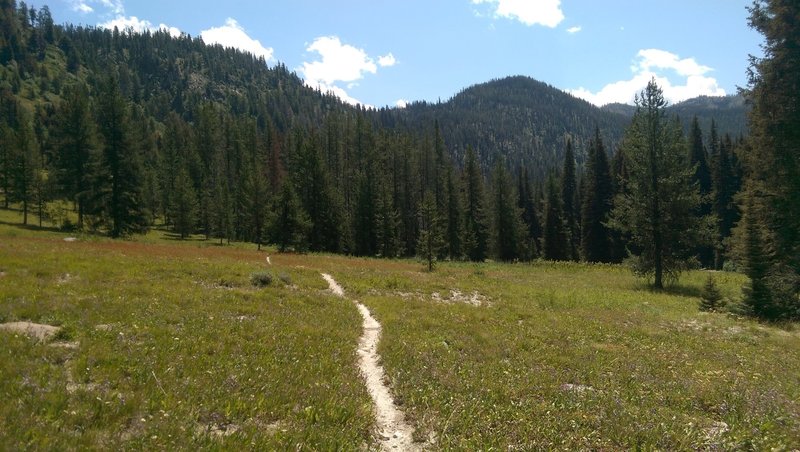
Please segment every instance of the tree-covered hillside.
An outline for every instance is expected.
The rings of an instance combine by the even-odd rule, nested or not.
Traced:
[[[543,177],[550,169],[560,166],[567,140],[571,140],[579,152],[581,164],[589,140],[593,137],[595,127],[599,127],[606,142],[615,147],[630,119],[622,115],[606,112],[549,85],[524,76],[517,76],[492,81],[467,88],[445,103],[431,104],[419,101],[396,113],[414,130],[437,118],[442,128],[445,141],[456,156],[462,155],[469,144],[477,150],[484,165],[489,168],[497,158],[503,156],[509,165],[530,167],[537,178]]]
[[[611,113],[528,77],[511,77],[470,87],[442,104],[415,103],[404,109],[369,110],[344,104],[334,96],[313,90],[283,66],[268,67],[263,59],[186,36],[54,25],[48,9],[34,10],[12,0],[0,1],[0,43],[0,183],[4,206],[17,206],[27,214],[59,224],[120,236],[157,226],[170,228],[181,238],[200,233],[211,239],[275,243],[281,249],[325,251],[384,257],[425,255],[432,268],[435,259],[524,260],[535,257],[619,261],[627,255],[626,238],[605,228],[611,198],[629,175],[624,155],[616,151],[631,120],[626,114]],[[714,237],[717,268],[724,262],[724,243],[738,214],[732,203],[739,175],[733,140],[710,126],[693,135],[693,145],[717,177],[713,201],[726,226]],[[583,224],[607,236],[599,250],[584,238]],[[589,199],[594,187],[604,187],[600,198]]]

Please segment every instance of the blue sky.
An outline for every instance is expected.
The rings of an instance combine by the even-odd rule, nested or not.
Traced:
[[[270,65],[282,62],[310,84],[333,92],[348,101],[379,107],[417,100],[446,100],[467,86],[510,75],[527,75],[600,105],[611,102],[630,102],[652,76],[657,78],[671,103],[704,94],[713,95],[732,94],[745,83],[749,54],[760,55],[761,37],[746,26],[748,0],[350,0],[241,1],[197,0],[53,0],[27,2],[35,8],[48,4],[57,23],[144,28],[165,28],[264,55]]]

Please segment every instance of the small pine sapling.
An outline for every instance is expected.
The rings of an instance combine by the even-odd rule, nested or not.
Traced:
[[[701,295],[699,306],[701,311],[712,312],[718,311],[725,303],[713,277],[710,274],[704,285]]]

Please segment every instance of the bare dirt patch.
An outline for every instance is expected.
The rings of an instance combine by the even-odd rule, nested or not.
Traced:
[[[411,451],[422,450],[422,446],[413,442],[413,428],[406,423],[404,413],[396,406],[389,387],[385,383],[385,373],[380,363],[380,357],[377,352],[377,347],[381,332],[381,325],[371,314],[367,307],[358,302],[354,301],[363,319],[363,333],[359,341],[357,352],[359,356],[359,366],[366,381],[367,388],[375,405],[376,426],[379,441],[383,450],[396,450]],[[328,274],[321,275],[328,282],[330,290],[337,296],[344,297],[344,289]]]
[[[32,323],[22,321],[24,322],[13,322],[0,324],[0,330],[2,330],[25,335],[43,342],[46,341],[57,334],[61,329],[61,327],[53,326],[49,325]]]

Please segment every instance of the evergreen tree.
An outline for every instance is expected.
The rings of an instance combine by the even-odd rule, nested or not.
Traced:
[[[193,184],[185,165],[181,165],[178,169],[170,199],[169,210],[169,215],[172,220],[173,230],[180,235],[180,239],[184,239],[194,232],[197,219],[198,203]]]
[[[21,203],[23,215],[23,224],[28,225],[28,214],[32,204],[36,199],[36,186],[40,168],[39,164],[40,160],[36,148],[35,136],[32,124],[28,116],[20,109],[19,125],[15,134],[15,146],[11,151],[11,171],[10,198],[14,201]]]
[[[747,193],[747,203],[743,220],[745,262],[745,272],[750,280],[743,289],[744,296],[743,300],[748,312],[760,317],[774,320],[778,318],[780,314],[774,302],[768,279],[770,267],[770,257],[767,251],[764,239],[764,225],[759,222],[763,215],[759,211],[756,199],[758,191],[751,187]]]
[[[429,192],[426,192],[419,209],[419,229],[420,231],[416,248],[417,254],[427,265],[428,271],[433,271],[438,256],[446,245],[444,234],[443,222],[436,206],[435,196]]]
[[[607,155],[600,134],[599,128],[596,128],[594,137],[589,144],[584,180],[582,209],[581,210],[581,252],[583,259],[589,262],[612,262],[611,231],[605,226],[613,204],[613,187]]]
[[[568,239],[568,259],[577,261],[578,257],[579,233],[576,218],[578,218],[576,201],[577,193],[577,185],[575,163],[575,159],[572,140],[568,138],[565,154],[561,182],[561,200],[563,211],[563,218]]]
[[[617,195],[610,224],[621,232],[630,234],[631,240],[639,249],[633,268],[636,273],[643,276],[653,276],[655,289],[663,289],[665,277],[676,278],[681,271],[691,265],[690,256],[699,242],[705,228],[695,213],[701,201],[698,187],[690,182],[693,172],[687,161],[684,141],[679,123],[666,119],[664,110],[666,103],[661,90],[652,79],[644,91],[636,98],[637,110],[626,133],[624,143],[625,161],[629,176],[622,194]]]
[[[379,188],[380,192],[377,208],[378,216],[377,220],[378,228],[377,232],[378,250],[378,254],[382,257],[392,258],[401,255],[403,251],[403,246],[401,242],[400,233],[402,222],[399,214],[393,203],[391,192],[386,184],[382,184]]]
[[[338,252],[341,248],[341,220],[339,203],[333,192],[329,174],[322,155],[321,148],[316,134],[312,134],[310,138],[302,142],[299,146],[299,151],[296,157],[297,161],[294,166],[296,185],[299,189],[298,195],[308,216],[311,223],[309,246],[311,251],[321,251]]]
[[[713,276],[709,275],[704,285],[699,306],[700,310],[710,312],[714,312],[720,309],[724,303],[722,296],[714,280]]]
[[[559,190],[556,183],[555,178],[551,175],[548,179],[546,194],[545,218],[544,222],[543,241],[543,256],[546,260],[557,261],[564,261],[570,259],[569,238],[562,215],[563,211]]]
[[[763,198],[765,205],[763,209],[756,209],[757,219],[750,218],[745,221],[745,230],[751,229],[748,222],[761,223],[766,231],[761,239],[763,248],[774,251],[765,264],[773,276],[762,290],[762,275],[748,264],[748,274],[751,278],[750,299],[757,300],[761,297],[772,300],[768,308],[760,308],[761,302],[753,304],[756,315],[769,318],[784,317],[800,317],[800,158],[800,111],[797,107],[800,101],[800,47],[798,43],[800,4],[790,0],[756,0],[750,8],[749,25],[764,36],[763,58],[751,57],[749,88],[746,94],[752,105],[749,120],[749,152],[742,153],[750,188],[757,187],[764,193],[747,193],[744,199]],[[746,240],[750,249],[751,234],[745,233]],[[754,212],[747,212],[749,218]],[[772,312],[774,306],[779,312]]]
[[[483,179],[476,154],[472,147],[467,148],[463,179],[465,192],[464,199],[465,210],[464,215],[464,248],[466,256],[472,261],[481,262],[487,258],[488,250],[489,228],[485,208],[485,197]]]
[[[542,235],[542,229],[537,210],[534,191],[530,181],[527,167],[520,168],[518,176],[518,206],[522,212],[522,218],[526,227],[527,237],[527,247],[529,251],[529,258],[534,258],[540,256],[540,242]]]
[[[462,248],[463,226],[462,216],[461,189],[459,182],[453,173],[452,167],[445,168],[446,180],[445,188],[447,194],[446,213],[447,211],[446,224],[446,229],[447,255],[452,259],[461,259],[463,252]]]
[[[292,184],[286,180],[280,190],[273,208],[273,217],[270,223],[270,233],[272,240],[278,247],[279,251],[284,252],[291,248],[298,252],[306,251],[308,241],[307,235],[311,225]]]
[[[96,126],[90,114],[88,91],[82,86],[72,86],[66,90],[63,100],[56,113],[53,132],[56,172],[56,179],[61,193],[73,201],[78,214],[78,227],[82,227],[86,208],[87,199],[91,192],[92,182],[91,177],[90,164],[98,148]]]
[[[243,205],[242,210],[246,213],[249,232],[249,240],[257,244],[257,249],[261,251],[261,246],[265,235],[269,201],[269,183],[265,176],[260,170],[257,162],[253,162],[246,170],[245,188],[244,188],[241,201]]]
[[[102,141],[102,150],[101,171],[95,175],[99,178],[95,193],[99,198],[97,206],[103,217],[109,219],[109,232],[112,237],[118,237],[133,233],[145,232],[148,228],[147,214],[144,210],[141,199],[141,168],[131,140],[128,105],[122,95],[116,78],[112,77],[105,81],[99,97],[97,122]]]
[[[493,216],[492,240],[495,256],[501,261],[512,261],[519,258],[525,254],[523,237],[524,227],[522,223],[521,212],[517,205],[517,196],[514,192],[510,177],[502,160],[498,160],[492,172],[493,203],[492,208]]]
[[[722,269],[725,261],[725,243],[732,233],[732,229],[739,219],[739,213],[734,198],[735,194],[740,190],[740,182],[737,173],[732,141],[727,134],[724,140],[720,142],[717,137],[715,125],[712,121],[711,138],[712,160],[712,206],[712,210],[716,218],[715,269]]]
[[[12,128],[0,118],[0,188],[2,188],[4,197],[3,206],[7,210],[9,207],[10,201],[12,162],[12,150],[15,146],[14,142],[15,138]]]
[[[698,216],[706,216],[711,214],[712,208],[711,199],[712,179],[705,147],[703,141],[702,133],[697,116],[694,116],[690,129],[689,136],[689,163],[694,169],[694,173],[691,181],[698,186],[701,198],[700,204],[696,212]],[[714,251],[710,244],[704,244],[698,247],[698,257],[701,267],[708,268],[713,265]]]

